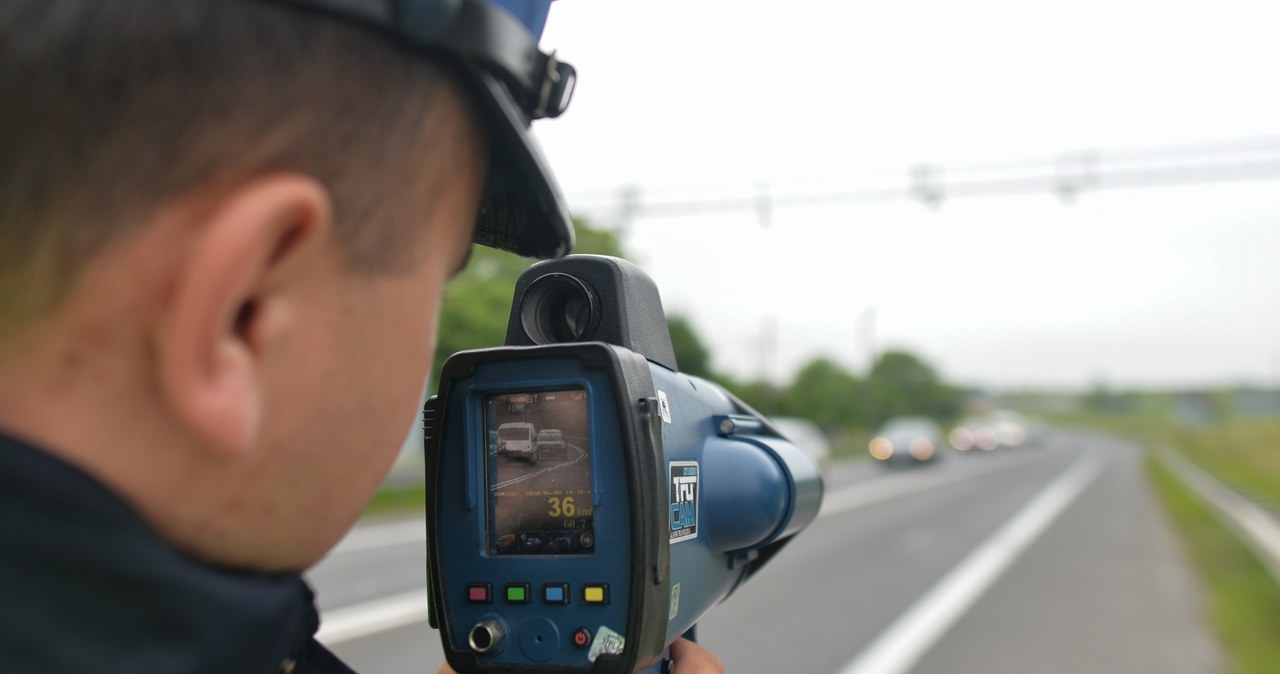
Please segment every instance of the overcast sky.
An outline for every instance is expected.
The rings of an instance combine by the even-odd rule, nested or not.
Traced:
[[[886,180],[904,184],[909,165],[1051,158],[1066,151],[1127,149],[1280,135],[1279,4],[1272,2],[1001,1],[789,2],[558,0],[542,43],[578,67],[581,82],[568,114],[535,127],[571,203],[608,226],[616,220],[598,197],[633,183],[649,198],[748,192],[764,182],[778,191],[839,191]],[[1051,193],[944,201],[938,210],[908,200],[776,210],[767,228],[750,212],[635,219],[623,241],[657,282],[669,310],[688,314],[713,351],[715,366],[738,375],[786,379],[802,362],[821,354],[863,372],[871,349],[905,347],[929,359],[952,381],[995,386],[1182,385],[1280,381],[1280,178],[1268,181],[1087,192],[1068,206]]]

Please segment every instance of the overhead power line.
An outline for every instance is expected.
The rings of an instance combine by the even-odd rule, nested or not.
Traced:
[[[1108,151],[1090,150],[1059,154],[1053,157],[1001,162],[952,164],[921,163],[909,168],[904,178],[836,190],[776,192],[767,185],[758,184],[727,196],[683,198],[646,197],[646,190],[636,185],[623,186],[611,194],[596,193],[569,199],[574,210],[615,219],[623,227],[638,218],[668,217],[753,211],[762,225],[768,226],[776,210],[857,202],[916,201],[935,209],[947,201],[958,198],[1007,196],[1034,193],[1050,193],[1069,203],[1090,190],[1141,188],[1273,179],[1280,179],[1280,137],[1259,137],[1207,143]]]

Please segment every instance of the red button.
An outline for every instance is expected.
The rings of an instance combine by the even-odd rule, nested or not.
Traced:
[[[468,601],[472,603],[490,603],[491,599],[491,586],[488,584],[473,584],[468,586]]]
[[[587,628],[583,627],[577,629],[574,633],[572,639],[575,646],[579,648],[586,648],[591,640],[591,633]]]

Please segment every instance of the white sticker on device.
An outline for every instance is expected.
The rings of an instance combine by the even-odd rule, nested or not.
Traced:
[[[695,539],[698,535],[698,506],[700,487],[700,473],[698,461],[671,461],[669,465],[670,482],[668,486],[670,498],[669,529],[669,543],[673,544],[683,541]]]
[[[671,424],[672,420],[671,411],[667,396],[664,391],[658,389],[657,394],[660,415],[664,423]]]
[[[588,660],[594,663],[600,655],[622,655],[625,645],[625,638],[620,634],[603,625],[597,629],[595,637],[588,653]]]

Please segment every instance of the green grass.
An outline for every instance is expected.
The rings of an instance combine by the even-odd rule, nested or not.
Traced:
[[[1088,426],[1139,440],[1150,447],[1172,447],[1205,470],[1238,491],[1274,504],[1280,504],[1280,417],[1232,418],[1214,423],[1196,426],[1179,425],[1166,418],[1152,415],[1122,415],[1091,413],[1057,417],[1054,422],[1064,425]]]
[[[421,513],[425,511],[426,499],[426,491],[425,486],[420,485],[411,487],[393,488],[385,488],[378,491],[371,500],[365,510],[364,515],[371,515],[410,512]]]
[[[1280,672],[1280,586],[1253,554],[1192,492],[1148,453],[1147,472],[1206,590],[1208,619],[1234,672],[1244,674]],[[1149,449],[1172,448],[1232,488],[1273,504],[1280,503],[1280,419],[1274,417],[1254,418],[1230,418],[1203,425],[1179,425],[1164,415],[1080,413],[1054,418],[1059,425],[1088,427],[1139,440]]]
[[[1271,418],[1233,420],[1211,425],[1183,429],[1169,442],[1201,467],[1237,489],[1248,492],[1252,495],[1280,504],[1280,419]]]
[[[830,460],[835,461],[857,460],[869,458],[868,449],[868,443],[871,438],[870,432],[860,428],[852,428],[829,435],[830,441]]]
[[[1147,467],[1153,483],[1182,540],[1207,591],[1209,618],[1233,671],[1239,674],[1272,674],[1280,671],[1280,587],[1251,552],[1174,476],[1149,454]]]

